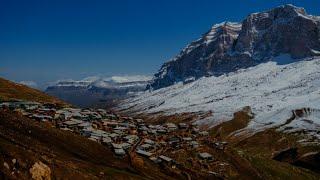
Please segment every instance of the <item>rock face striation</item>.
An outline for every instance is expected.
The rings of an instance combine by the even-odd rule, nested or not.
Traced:
[[[272,60],[276,57],[285,54],[289,56],[293,59],[297,59],[320,55],[320,17],[308,15],[303,8],[296,7],[292,5],[283,5],[267,11],[258,13],[253,13],[248,16],[240,23],[224,22],[213,26],[210,31],[206,33],[198,40],[191,43],[185,48],[176,57],[162,65],[161,69],[155,74],[153,80],[147,87],[149,89],[157,89],[172,85],[177,82],[188,82],[204,76],[217,76],[240,69],[256,65],[260,63]],[[287,62],[278,62],[282,64]]]

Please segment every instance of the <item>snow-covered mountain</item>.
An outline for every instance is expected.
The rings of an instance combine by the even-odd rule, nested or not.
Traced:
[[[112,104],[114,100],[116,100],[128,97],[138,92],[145,90],[146,86],[150,81],[151,77],[147,76],[138,75],[134,76],[123,76],[101,77],[98,76],[88,77],[81,80],[71,80],[73,79],[65,80],[60,80],[55,83],[47,88],[45,92],[49,94],[60,98],[68,102],[82,107],[103,105],[104,106],[107,104]]]
[[[292,5],[285,5],[264,12],[251,14],[241,23],[224,22],[213,26],[210,31],[205,34],[198,40],[192,43],[182,50],[180,54],[170,61],[164,64],[148,86],[149,90],[136,97],[127,99],[120,104],[118,109],[129,113],[157,115],[171,115],[185,113],[206,114],[205,118],[199,118],[196,122],[200,124],[204,124],[212,127],[218,124],[232,119],[235,112],[239,111],[246,107],[250,107],[254,118],[247,127],[235,134],[248,134],[273,127],[283,132],[303,132],[320,141],[320,46],[320,17],[308,15],[303,8],[299,8]]]
[[[308,15],[303,8],[296,7],[292,5],[284,5],[267,11],[258,13],[253,13],[248,16],[240,23],[223,22],[214,26],[198,40],[193,42],[181,51],[179,55],[163,65],[159,71],[155,74],[152,83],[147,87],[151,89],[157,89],[169,86],[179,82],[194,80],[205,76],[209,76],[213,75],[217,76],[243,68],[250,67],[267,61],[282,54],[288,54],[294,59],[298,59],[320,55],[320,17]]]
[[[297,60],[291,58],[289,54],[284,54],[275,58],[271,62],[262,63],[256,66],[240,70],[219,76],[203,77],[193,82],[186,84],[180,83],[153,91],[147,91],[137,97],[128,99],[120,104],[119,109],[131,113],[136,113],[155,114],[159,113],[169,115],[190,112],[195,113],[204,112],[212,112],[212,116],[197,120],[197,123],[213,126],[225,121],[231,120],[234,113],[250,105],[254,118],[247,127],[241,132],[254,132],[275,126],[279,130],[291,132],[298,131],[303,131],[312,136],[320,139],[319,129],[320,124],[320,58],[305,58],[295,62]],[[287,62],[293,61],[293,63],[283,64],[284,61]]]

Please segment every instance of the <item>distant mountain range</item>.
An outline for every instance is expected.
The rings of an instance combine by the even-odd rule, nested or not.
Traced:
[[[149,89],[157,89],[169,86],[179,82],[188,82],[206,76],[217,76],[272,60],[273,58],[283,54],[287,54],[294,59],[298,59],[320,55],[320,17],[308,15],[303,8],[292,6],[294,5],[285,5],[263,12],[250,14],[240,23],[225,22],[215,25],[199,39],[191,43],[185,48],[178,55],[168,62],[162,65],[161,69],[154,75],[154,79],[148,86]]]
[[[81,80],[61,80],[50,86],[44,91],[49,94],[60,98],[70,103],[77,105],[81,107],[86,107],[90,106],[95,107],[104,107],[107,105],[112,105],[114,101],[125,98],[129,97],[138,92],[146,90],[146,86],[150,81],[152,77],[136,75],[138,76],[121,76],[103,77],[99,77],[95,76],[86,78]]]

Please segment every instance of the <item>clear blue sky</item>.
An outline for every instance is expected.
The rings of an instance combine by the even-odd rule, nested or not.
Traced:
[[[0,76],[16,81],[29,80],[35,81],[41,84],[59,79],[70,78],[77,79],[93,75],[117,75],[146,74],[151,75],[158,70],[162,63],[168,60],[176,54],[189,42],[196,39],[208,30],[212,25],[226,20],[231,21],[240,21],[250,13],[266,10],[284,4],[289,3],[304,7],[309,14],[320,15],[320,0],[293,0],[289,1],[279,0],[190,0],[55,0],[41,0],[37,1],[31,0],[0,0]]]

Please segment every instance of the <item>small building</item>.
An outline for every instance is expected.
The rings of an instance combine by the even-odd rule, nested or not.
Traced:
[[[136,141],[134,139],[131,139],[127,140],[127,144],[128,143],[132,145],[135,144]]]
[[[122,143],[122,145],[121,145],[123,149],[127,150],[128,149],[131,147],[131,144],[127,143]]]
[[[161,142],[160,140],[159,144],[162,146],[166,146],[167,144],[167,142],[166,142],[162,140]]]
[[[183,141],[192,141],[192,138],[190,137],[185,137],[184,136]]]
[[[199,147],[199,143],[196,141],[191,141],[190,144],[192,147],[193,148],[198,148]]]
[[[116,130],[120,131],[124,131],[128,129],[127,127],[119,126],[112,129],[115,131]]]
[[[176,144],[180,142],[180,139],[177,137],[172,137],[168,139],[168,143],[171,144]]]
[[[128,135],[123,138],[123,139],[127,141],[136,141],[140,138],[136,135]]]
[[[82,123],[83,123],[83,121],[75,119],[69,119],[71,120],[64,121],[63,124],[64,125],[70,128],[76,127],[77,126]]]
[[[109,137],[103,137],[102,140],[102,144],[106,145],[111,146],[112,142],[112,139]]]
[[[87,139],[97,142],[99,142],[99,138],[95,136],[91,136]]]
[[[87,128],[92,126],[93,125],[89,122],[83,122],[83,123],[76,125],[80,128],[78,129],[82,129]]]
[[[39,121],[51,121],[53,118],[51,116],[45,115],[36,114],[32,115],[32,118]]]
[[[167,163],[171,163],[173,160],[169,157],[162,155],[160,155],[159,158],[163,161]]]
[[[198,135],[204,136],[208,136],[210,134],[206,131],[202,131],[198,133],[200,134]]]
[[[226,145],[229,143],[224,141],[222,142],[217,142],[213,143],[214,147],[220,150],[224,150]]]
[[[92,133],[93,129],[91,128],[85,128],[81,130],[80,131],[80,135],[84,136],[85,137],[90,137]]]
[[[114,133],[121,135],[124,135],[126,133],[124,131],[120,130],[113,130],[113,134]]]
[[[140,131],[148,131],[149,130],[146,126],[142,126],[137,129]]]
[[[138,154],[142,156],[149,157],[153,155],[152,153],[139,149],[135,152]]]
[[[106,110],[102,109],[97,109],[96,111],[100,114],[104,116],[107,114]]]
[[[135,119],[135,121],[139,124],[143,123],[144,121],[141,119]]]
[[[23,101],[21,102],[17,102],[17,107],[19,107],[23,108],[27,110],[34,110],[40,107],[41,105],[41,104],[37,102],[25,101],[25,102]]]
[[[60,110],[58,110],[55,112],[54,119],[68,120],[69,119],[72,117],[72,113],[71,113],[68,111],[64,109]]]
[[[115,120],[117,119],[117,116],[113,114],[107,114],[104,116],[108,119]]]
[[[177,126],[173,123],[167,123],[166,126],[168,130],[169,131],[173,131],[177,129]]]
[[[118,156],[123,156],[127,153],[121,148],[116,148],[118,149],[114,149],[114,153]]]
[[[202,153],[199,153],[199,157],[204,160],[213,160],[213,159],[212,155],[206,152]]]
[[[110,121],[105,121],[104,119],[103,124],[103,126],[114,128],[116,128],[117,127],[119,123],[118,122]]]
[[[101,138],[106,136],[107,135],[105,131],[94,129],[93,128],[91,135],[92,136],[100,137]]]
[[[155,142],[149,139],[145,139],[144,142],[144,143],[152,145],[156,144],[155,143]]]
[[[120,135],[116,133],[112,133],[108,135],[110,136],[108,137],[112,137],[110,138],[115,139],[119,137]]]
[[[163,161],[159,158],[155,157],[150,157],[149,159],[155,163],[157,164],[162,162]]]
[[[72,132],[72,130],[66,127],[62,127],[64,128],[60,128],[60,130],[68,131]]]
[[[157,130],[151,129],[149,129],[148,132],[149,134],[156,135],[157,134]]]
[[[168,132],[164,129],[157,129],[157,133],[162,134],[166,134]]]
[[[151,149],[154,147],[152,145],[148,144],[143,144],[139,146],[139,149],[146,150],[146,151]]]
[[[129,149],[131,146],[132,145],[128,143],[124,143],[118,144],[112,143],[113,148],[116,149]]]
[[[122,149],[122,144],[120,144],[112,143],[112,147],[115,149]]]
[[[37,110],[38,112],[43,113],[55,113],[56,111],[56,109],[52,108],[41,108]]]
[[[180,129],[187,129],[188,127],[189,126],[185,123],[179,123],[178,125]]]
[[[192,129],[192,134],[198,134],[200,130],[198,129],[200,128],[194,127]]]

